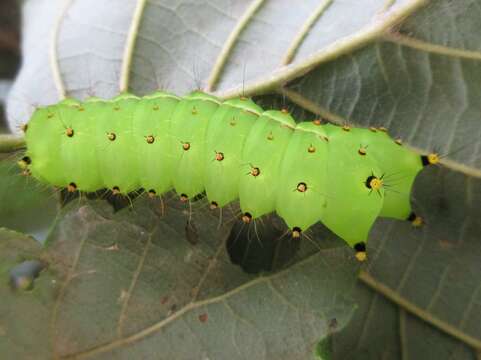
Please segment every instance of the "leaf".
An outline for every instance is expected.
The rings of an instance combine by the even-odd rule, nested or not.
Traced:
[[[58,208],[54,191],[50,188],[41,185],[32,179],[21,175],[21,171],[15,162],[12,158],[9,160],[0,161],[0,227],[4,227],[28,233],[34,236],[39,240],[42,241],[46,238],[47,232],[57,213]],[[11,156],[14,158],[20,159],[22,155],[16,155]]]
[[[458,1],[442,0],[430,3],[400,25],[359,50],[347,52],[337,59],[320,66],[297,82],[288,86],[284,94],[302,105],[334,122],[341,123],[348,122],[360,126],[385,126],[391,133],[422,153],[437,152],[443,155],[443,165],[476,177],[481,177],[481,158],[479,114],[481,110],[478,99],[481,76],[479,69],[481,54],[477,31],[481,9],[476,1],[466,0]]]
[[[481,110],[477,99],[480,91],[481,74],[479,70],[479,60],[466,59],[430,54],[399,43],[397,38],[393,36],[392,41],[382,41],[320,67],[293,87],[313,104],[312,111],[325,114],[329,118],[338,123],[351,123],[365,127],[374,126],[386,126],[393,137],[399,138],[420,152],[427,153],[436,152],[442,155],[445,165],[473,176],[481,176],[481,156],[479,142],[481,131],[479,124],[479,114]]]
[[[52,302],[55,289],[52,278],[47,271],[43,272],[39,279],[35,280],[33,291],[13,290],[9,284],[12,282],[10,270],[24,261],[40,258],[41,245],[32,238],[10,230],[0,228],[0,297],[3,301],[0,301],[0,352],[3,357],[14,359],[25,359],[34,357],[45,360],[48,356],[47,338],[48,330],[48,320],[51,309],[46,305]]]
[[[477,35],[481,29],[481,25],[477,19],[481,11],[478,1],[469,1],[455,2],[443,0],[435,2],[421,11],[418,12],[404,22],[402,28],[402,32],[417,39],[433,44],[445,46],[449,48],[462,50],[475,51],[471,54],[476,56],[475,52],[481,50],[481,44],[480,39]]]
[[[167,208],[165,218],[159,217],[159,204],[144,198],[136,201],[133,208],[113,214],[104,202],[68,206],[48,240],[49,247],[42,257],[49,261],[49,274],[55,274],[55,294],[49,299],[44,299],[45,315],[39,323],[16,321],[17,327],[42,332],[42,350],[35,341],[25,349],[25,358],[40,351],[39,359],[55,356],[83,358],[97,358],[105,356],[116,358],[142,358],[154,353],[161,358],[189,359],[193,357],[226,358],[304,359],[312,354],[317,340],[326,334],[333,318],[342,327],[347,323],[354,309],[354,304],[349,295],[356,277],[357,267],[350,251],[344,247],[324,249],[311,242],[301,243],[301,249],[290,267],[275,273],[249,276],[230,262],[225,246],[226,232],[217,230],[218,218],[194,208],[191,221],[199,224],[199,242],[193,246],[184,236],[186,218],[181,209]],[[28,342],[21,333],[10,336],[7,331],[7,341],[0,349],[2,353],[13,353],[16,344]],[[20,309],[23,298],[11,293],[2,282],[0,286],[0,294],[8,294],[5,307]],[[42,287],[36,285],[36,291],[48,292],[50,283],[43,280]],[[4,326],[14,326],[11,319]]]
[[[140,94],[162,87],[181,95],[198,86],[224,93],[258,93],[261,88],[268,91],[303,74],[320,63],[362,45],[425,4],[426,0],[400,0],[396,1],[374,0],[369,3],[309,0],[293,9],[291,3],[269,0],[254,0],[250,2],[181,2],[177,4],[162,0],[149,1],[141,0],[127,2],[120,8],[113,10],[110,4],[89,0],[80,2],[66,1],[60,4],[44,1],[28,1],[24,9],[25,16],[24,63],[10,97],[8,111],[12,130],[26,121],[36,105],[53,103],[66,94],[83,99],[88,93],[108,98],[129,87],[134,92]],[[355,18],[343,16],[347,10],[357,14]]]

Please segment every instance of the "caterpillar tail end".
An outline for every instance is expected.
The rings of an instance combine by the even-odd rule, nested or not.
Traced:
[[[440,160],[440,158],[439,154],[435,153],[429,153],[431,154],[421,156],[422,165],[425,166],[434,165],[439,164]]]
[[[364,242],[361,242],[354,245],[355,255],[356,259],[360,262],[364,262],[367,260],[366,245]]]

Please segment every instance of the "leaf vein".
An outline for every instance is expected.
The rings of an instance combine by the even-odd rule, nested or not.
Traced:
[[[144,265],[145,260],[149,249],[152,242],[152,237],[155,229],[150,233],[143,251],[138,263],[138,265],[135,271],[130,285],[123,302],[119,317],[117,328],[118,337],[121,338],[123,334],[123,328],[127,310],[131,296]]]
[[[242,95],[248,96],[254,94],[260,94],[281,87],[285,84],[294,79],[304,75],[319,65],[337,58],[344,54],[349,53],[383,36],[394,25],[398,23],[407,16],[429,3],[429,0],[412,0],[405,5],[385,13],[353,36],[349,36],[339,40],[307,58],[302,62],[282,67],[265,77],[260,78],[245,85],[237,86],[226,90],[213,92],[214,95],[224,99],[235,97]],[[212,88],[206,89],[212,92]]]
[[[66,88],[61,76],[58,53],[58,41],[60,30],[62,24],[66,14],[72,3],[72,0],[65,0],[61,8],[58,16],[55,22],[52,30],[50,42],[49,55],[50,67],[52,72],[53,80],[56,89],[58,93],[59,99],[62,100],[66,98]]]
[[[64,298],[67,287],[74,276],[74,272],[79,262],[81,252],[85,245],[88,237],[88,231],[86,231],[82,239],[79,244],[77,252],[75,255],[74,260],[61,287],[57,298],[56,299],[52,312],[52,316],[50,324],[50,330],[52,342],[52,351],[54,359],[58,359],[59,355],[56,348],[56,331],[55,331],[58,318],[58,314],[61,302]],[[88,223],[86,227],[89,227]]]
[[[212,91],[216,85],[227,61],[230,54],[235,45],[244,29],[251,20],[257,11],[263,4],[265,0],[254,0],[243,15],[239,20],[227,39],[216,60],[213,67],[207,82],[206,91]]]
[[[440,55],[444,55],[450,57],[474,60],[481,60],[481,52],[477,51],[460,49],[450,47],[427,42],[422,40],[398,33],[389,33],[384,36],[384,40],[400,45],[412,48],[426,52]]]
[[[130,72],[135,45],[140,24],[147,0],[138,0],[135,8],[127,38],[126,43],[124,50],[120,78],[119,91],[123,92],[127,91],[129,86]]]
[[[303,25],[297,34],[295,35],[294,39],[288,49],[285,56],[280,64],[285,65],[291,63],[301,45],[311,29],[313,28],[315,24],[329,7],[332,4],[333,0],[323,0]]]
[[[390,288],[374,278],[368,273],[361,270],[359,278],[364,284],[391,301],[408,312],[416,316],[420,319],[461,341],[479,351],[481,351],[481,339],[477,338],[465,333],[456,327],[438,318],[406,299]]]

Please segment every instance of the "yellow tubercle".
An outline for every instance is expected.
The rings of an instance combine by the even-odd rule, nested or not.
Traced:
[[[20,169],[24,170],[27,169],[28,165],[28,164],[25,160],[21,159],[23,160],[19,160],[17,163],[20,168]]]
[[[31,164],[31,160],[30,157],[26,156],[25,155],[22,159],[17,162],[18,166],[23,170],[25,170],[29,168],[27,167]]]
[[[436,153],[432,153],[427,156],[428,160],[429,163],[433,165],[436,164],[438,164],[440,160],[439,155]]]
[[[377,190],[381,189],[383,185],[383,181],[380,179],[375,177],[371,179],[369,184],[371,189],[376,190]]]
[[[419,227],[423,225],[424,223],[424,219],[422,217],[418,216],[417,215],[413,221],[412,219],[412,225],[415,227]]]
[[[367,253],[364,251],[358,251],[360,252],[356,252],[355,256],[358,261],[363,262],[367,260]]]

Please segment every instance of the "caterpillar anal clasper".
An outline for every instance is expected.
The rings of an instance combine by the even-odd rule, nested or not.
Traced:
[[[378,216],[407,220],[411,213],[410,196],[412,184],[426,159],[396,143],[385,131],[372,128],[368,129],[323,125],[318,121],[296,123],[287,111],[263,110],[250,99],[240,98],[224,101],[199,91],[180,97],[159,91],[141,98],[125,93],[111,100],[90,98],[83,102],[67,99],[58,104],[37,109],[30,120],[26,134],[27,152],[21,164],[38,180],[55,186],[88,192],[108,188],[123,194],[142,188],[151,196],[157,196],[173,189],[184,198],[192,198],[205,191],[212,208],[222,207],[238,198],[246,222],[275,211],[281,216],[296,236],[319,220],[357,250],[367,239],[369,230]]]

